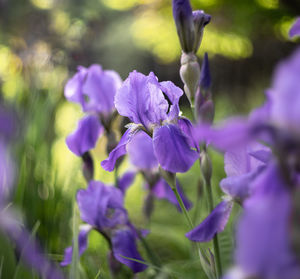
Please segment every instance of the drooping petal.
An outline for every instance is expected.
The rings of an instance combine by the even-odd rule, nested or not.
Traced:
[[[190,146],[195,148],[198,152],[200,152],[199,145],[196,138],[195,139],[195,134],[194,127],[189,119],[185,118],[186,117],[182,117],[178,119],[178,125],[183,133],[188,137],[189,143]]]
[[[83,108],[84,104],[84,96],[82,91],[82,87],[85,79],[86,78],[87,70],[85,67],[79,66],[78,68],[78,72],[66,83],[64,91],[64,96],[65,94],[66,99],[72,102],[78,103],[82,105]]]
[[[295,22],[291,28],[289,32],[289,37],[292,38],[296,36],[300,36],[300,17],[298,17]]]
[[[88,225],[81,225],[79,230],[78,239],[78,253],[79,257],[82,255],[87,248],[88,242],[87,244],[87,239],[88,235],[92,228],[92,226]],[[62,266],[66,266],[70,264],[71,264],[72,260],[73,251],[73,247],[71,245],[70,247],[66,248],[64,254],[64,258],[62,262],[59,264]]]
[[[299,278],[300,270],[300,265],[290,245],[290,218],[292,213],[291,202],[291,197],[288,188],[285,184],[280,176],[280,172],[276,165],[271,164],[256,180],[252,188],[256,191],[245,201],[243,213],[238,224],[237,235],[237,247],[235,255],[236,263],[248,274],[261,278],[269,279],[273,278],[288,279],[294,279]]]
[[[79,208],[80,212],[80,216],[83,221],[100,230],[100,231],[107,228],[112,228],[118,225],[126,224],[128,220],[127,212],[123,205],[123,194],[120,190],[115,187],[106,186],[102,183],[98,181],[91,181],[87,189],[85,190],[79,190],[77,194],[77,201]]]
[[[181,131],[178,126],[172,124],[168,124],[157,128],[154,130],[153,141],[154,151],[157,158],[162,168],[166,170],[174,173],[179,172],[186,172],[193,164],[199,156],[197,152],[191,149],[188,139]]]
[[[119,179],[118,184],[119,189],[123,192],[123,195],[126,191],[132,184],[135,178],[136,174],[136,172],[127,172]]]
[[[117,260],[131,268],[134,273],[140,272],[144,271],[147,267],[146,265],[135,261],[133,260],[135,259],[139,261],[143,261],[143,260],[138,251],[136,245],[136,241],[134,235],[132,231],[128,229],[120,229],[122,230],[117,230],[114,234],[112,238],[112,247],[114,255]],[[129,259],[126,258],[131,258]]]
[[[122,86],[117,93],[115,97],[115,105],[120,115],[128,117],[131,121],[137,124],[141,124],[147,128],[148,128],[153,124],[158,124],[167,118],[168,102],[164,97],[156,77],[151,73],[147,76],[144,75],[135,71],[130,73],[128,77],[124,82]]]
[[[75,131],[70,134],[66,139],[66,143],[68,147],[72,152],[78,156],[81,156],[86,152],[94,148],[100,135],[103,130],[103,128],[97,116],[92,115],[88,115],[90,116],[85,117],[79,121],[78,125]]]
[[[128,143],[127,148],[127,150],[129,157],[130,162],[139,169],[146,170],[152,169],[158,167],[158,163],[154,153],[152,141],[151,137],[144,132],[142,131],[136,134],[132,139],[130,143]]]
[[[122,81],[118,73],[114,71],[109,70],[103,71],[100,65],[93,64],[88,68],[88,72],[86,76],[85,81],[82,87],[82,91],[85,97],[84,110],[87,111],[93,111],[105,113],[111,112],[114,108],[114,97],[118,89],[121,87]]]
[[[111,151],[107,159],[106,159],[101,162],[101,166],[107,171],[111,171],[114,169],[117,159],[126,154],[127,153],[126,146],[133,138],[135,134],[135,132],[130,129],[127,129],[127,130],[123,135],[120,141],[116,147]]]
[[[160,179],[151,190],[155,197],[159,199],[165,199],[171,203],[171,204],[175,205],[177,209],[181,212],[181,209],[179,204],[174,193],[171,188],[164,179]],[[178,181],[176,181],[176,183],[177,189],[187,210],[188,210],[192,207],[192,203],[191,202],[185,195]]]
[[[222,202],[217,205],[217,206],[203,222],[192,230],[186,234],[186,237],[192,241],[199,242],[207,242],[213,239],[214,236],[218,233],[222,232],[224,229],[227,223],[232,209],[232,205],[233,205],[231,201],[222,201]]]

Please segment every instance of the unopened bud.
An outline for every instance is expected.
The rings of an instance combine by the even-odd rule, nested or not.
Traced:
[[[212,163],[207,152],[205,151],[203,151],[200,155],[201,161],[200,165],[203,176],[205,180],[206,181],[210,181],[212,176]]]
[[[195,42],[195,26],[194,28],[192,9],[189,0],[174,0],[172,1],[173,9],[173,15],[175,23],[182,50],[186,53],[192,52],[194,48]]]
[[[210,21],[211,20],[211,16],[205,13],[201,10],[197,10],[192,13],[195,31],[195,39],[194,48],[193,50],[195,54],[198,50],[202,41],[203,34],[204,28]]]
[[[84,177],[88,183],[91,180],[93,180],[94,174],[94,169],[93,160],[89,152],[85,152],[82,156],[83,163],[82,168],[83,173]]]
[[[192,106],[194,106],[194,101],[200,79],[200,68],[199,64],[195,55],[191,53],[187,54],[182,52],[181,61],[180,75],[182,82],[183,80],[185,92],[188,98],[191,105]]]

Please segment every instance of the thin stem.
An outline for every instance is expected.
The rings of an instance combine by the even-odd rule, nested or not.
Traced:
[[[209,278],[213,278],[213,274],[211,274],[210,264],[209,257],[207,254],[207,251],[202,248],[199,244],[200,243],[195,243],[200,260],[201,263],[204,270],[206,274]],[[191,229],[195,228],[194,227],[193,223],[185,206],[180,195],[179,194],[176,186],[176,182],[172,185],[170,185],[172,190],[174,193],[182,211],[183,212],[188,224],[190,228]]]
[[[217,234],[216,233],[213,239],[213,246],[215,259],[216,271],[217,275],[216,273],[217,278],[220,278],[222,274],[222,267],[220,253],[219,243]],[[213,198],[213,194],[212,192],[211,181],[204,178],[207,191],[207,195],[208,199],[207,199],[210,212],[214,209]]]

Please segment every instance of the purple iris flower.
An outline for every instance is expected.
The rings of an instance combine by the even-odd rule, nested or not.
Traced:
[[[78,67],[78,71],[67,83],[65,87],[65,97],[70,101],[75,102],[80,104],[84,112],[90,113],[79,121],[77,129],[73,133],[69,135],[66,141],[69,149],[76,155],[81,156],[86,152],[95,147],[97,141],[104,129],[109,130],[115,109],[114,104],[114,98],[117,91],[120,87],[122,83],[120,76],[115,71],[107,70],[102,70],[101,65],[92,65],[88,68],[82,67]]]
[[[78,238],[79,255],[82,255],[87,248],[87,240],[88,234],[93,228],[103,234],[110,244],[114,255],[117,260],[127,265],[136,273],[144,270],[148,266],[123,258],[122,256],[143,261],[137,250],[136,244],[136,240],[138,237],[136,230],[129,221],[127,212],[124,206],[123,194],[121,190],[112,186],[107,186],[100,182],[92,180],[86,190],[79,190],[77,194],[77,202],[79,207],[81,219],[88,224],[81,226]],[[62,267],[71,263],[72,259],[73,247],[68,247],[65,251],[64,259],[61,263]],[[123,179],[124,184],[128,184],[128,179]],[[121,185],[120,189],[128,187],[125,185]],[[119,183],[123,183],[120,179]]]
[[[289,32],[289,37],[292,38],[296,36],[300,36],[300,17],[298,17],[295,22],[291,28]]]
[[[271,279],[294,279],[299,278],[300,270],[300,265],[293,252],[290,241],[289,222],[292,213],[291,196],[287,186],[280,175],[280,171],[276,165],[271,164],[268,168],[255,182],[253,186],[255,192],[244,202],[244,211],[238,224],[237,235],[237,247],[235,255],[236,263],[246,274],[260,278]]]
[[[135,136],[127,145],[127,150],[129,157],[130,162],[140,171],[143,173],[147,181],[146,188],[150,191],[150,195],[154,195],[157,199],[165,199],[175,206],[180,212],[181,210],[175,195],[170,187],[165,180],[159,177],[158,168],[158,162],[156,158],[154,153],[152,140],[150,136],[140,130]],[[191,208],[192,204],[185,195],[177,179],[177,188],[185,205],[188,210]]]
[[[80,66],[78,67],[78,71],[67,83],[65,87],[65,96],[69,101],[79,103],[82,107],[83,111],[88,112],[95,112],[105,114],[111,113],[114,109],[114,97],[117,91],[121,87],[122,81],[118,73],[114,71],[110,70],[103,70],[100,65],[93,64],[88,68]]]
[[[101,164],[104,169],[108,171],[112,171],[118,158],[127,153],[126,146],[134,137],[138,130],[143,130],[153,136],[152,140],[155,157],[162,168],[174,173],[179,172],[186,172],[193,164],[198,157],[197,152],[191,149],[188,138],[176,123],[177,123],[179,115],[179,99],[183,93],[181,89],[177,87],[171,82],[159,82],[152,72],[147,76],[135,71],[129,75],[116,95],[115,100],[115,104],[116,108],[121,115],[129,118],[134,124],[131,124],[128,129],[122,137],[118,145]]]

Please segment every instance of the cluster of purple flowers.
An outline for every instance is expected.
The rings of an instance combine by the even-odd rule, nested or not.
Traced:
[[[102,234],[109,243],[111,259],[127,265],[134,273],[144,271],[147,266],[138,252],[136,241],[145,237],[146,231],[135,229],[124,206],[124,196],[128,187],[132,184],[136,173],[142,173],[148,191],[144,210],[146,218],[150,218],[153,207],[153,197],[168,200],[188,216],[186,210],[191,207],[191,202],[186,198],[176,177],[176,173],[188,171],[198,158],[206,185],[211,196],[210,182],[212,173],[211,162],[206,149],[211,146],[225,153],[225,169],[227,176],[219,183],[225,197],[201,223],[186,234],[187,238],[195,242],[208,242],[214,239],[214,253],[209,261],[205,250],[200,250],[201,258],[207,261],[211,272],[206,274],[211,278],[221,278],[221,274],[217,234],[223,231],[230,217],[234,204],[238,203],[243,209],[237,225],[236,236],[235,267],[223,278],[232,279],[259,278],[264,279],[298,279],[300,273],[299,250],[299,221],[300,165],[300,132],[299,128],[300,110],[300,48],[291,57],[280,64],[276,70],[271,89],[267,91],[265,105],[253,111],[249,117],[232,119],[219,127],[212,126],[214,110],[210,88],[211,82],[207,56],[205,54],[201,71],[195,55],[200,45],[204,28],[210,22],[210,16],[201,11],[192,11],[189,1],[173,1],[173,13],[181,46],[183,50],[180,73],[185,92],[195,113],[197,124],[180,115],[179,99],[185,93],[170,81],[160,82],[153,72],[148,75],[133,71],[123,83],[117,72],[104,70],[98,65],[93,65],[88,68],[79,67],[77,72],[66,84],[65,95],[68,100],[79,104],[87,115],[79,121],[77,129],[67,138],[66,143],[72,152],[83,159],[83,172],[88,184],[87,190],[78,190],[77,199],[81,218],[86,224],[81,226],[78,238],[80,256],[87,248],[87,235],[93,229]],[[104,133],[108,139],[107,150],[108,158],[100,163],[107,172],[118,168],[125,153],[135,170],[124,174],[114,185],[105,185],[101,182],[93,180],[94,166],[90,150],[95,147],[98,139]],[[120,129],[122,136],[118,143],[113,121],[127,122],[126,130]],[[71,264],[73,247],[67,247],[62,265]],[[290,31],[290,37],[300,35],[299,18]],[[115,264],[111,264],[112,272],[119,272]]]

